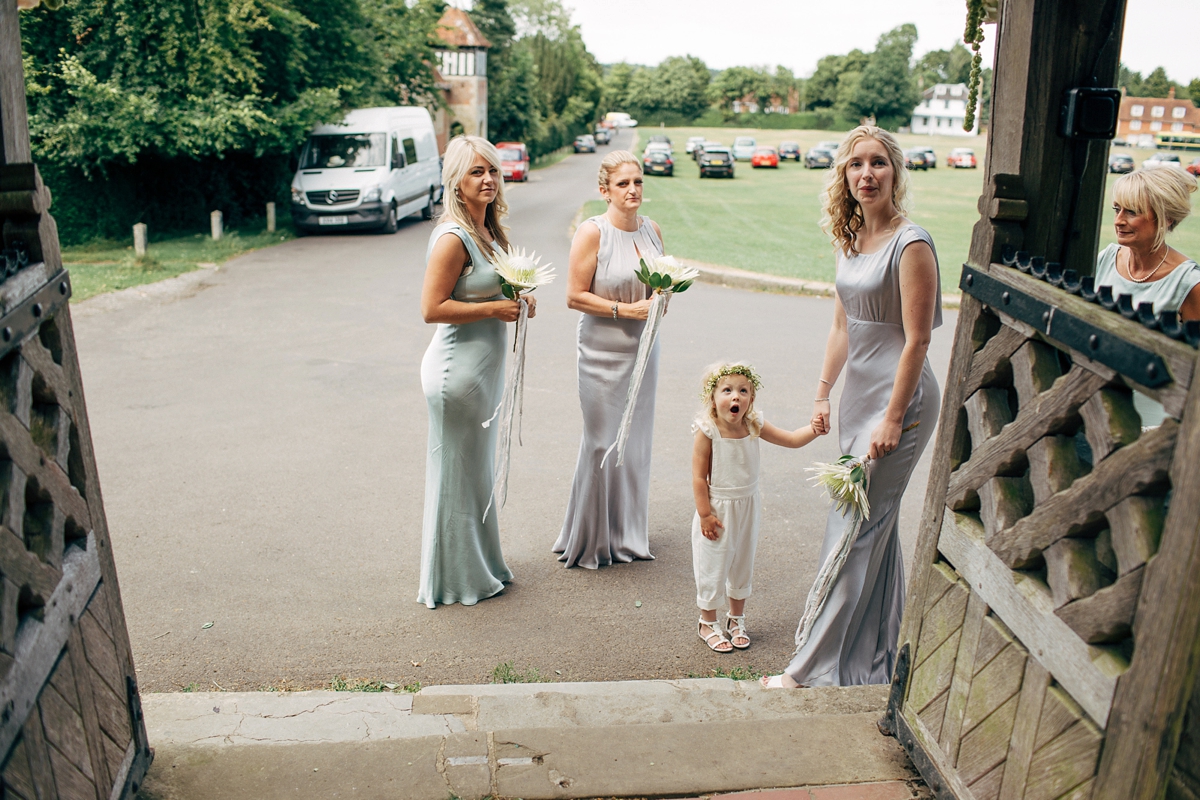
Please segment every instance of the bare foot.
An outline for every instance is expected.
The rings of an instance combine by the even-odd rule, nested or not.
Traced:
[[[761,686],[768,689],[785,688],[789,689],[796,688],[807,688],[799,684],[786,673],[773,676],[762,676],[760,679]]]

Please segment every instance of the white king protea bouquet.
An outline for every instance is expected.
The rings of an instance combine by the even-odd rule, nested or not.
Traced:
[[[868,496],[871,460],[870,456],[856,456],[847,454],[842,456],[832,464],[817,463],[806,471],[815,473],[811,480],[825,489],[836,510],[849,518],[837,545],[822,565],[807,597],[805,610],[797,629],[795,640],[797,653],[807,643],[813,626],[861,530],[862,524],[871,517]],[[902,429],[902,434],[917,428],[921,422],[917,421]]]
[[[602,467],[613,450],[617,451],[616,466],[622,466],[625,447],[631,426],[634,409],[647,366],[650,354],[656,339],[662,318],[672,295],[686,291],[699,275],[699,271],[679,263],[673,256],[663,256],[639,259],[640,269],[636,274],[638,280],[653,290],[652,300],[645,326],[642,332],[628,390],[626,402],[616,440],[610,447],[602,460]]]
[[[493,501],[500,510],[506,501],[514,417],[516,418],[517,436],[520,441],[520,424],[523,413],[523,384],[528,310],[528,303],[521,295],[553,281],[555,274],[548,263],[542,266],[538,255],[511,247],[507,251],[496,251],[492,260],[504,296],[520,303],[514,339],[514,357],[509,369],[501,401],[492,417],[481,424],[486,428],[499,417],[500,421],[496,453],[495,480],[492,496],[483,516],[485,520]]]

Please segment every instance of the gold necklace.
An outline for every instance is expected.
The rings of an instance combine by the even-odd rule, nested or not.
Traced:
[[[1166,251],[1162,259],[1156,267],[1147,275],[1143,278],[1138,278],[1133,275],[1133,261],[1132,257],[1133,253],[1129,248],[1130,257],[1126,267],[1131,281],[1139,284],[1143,284],[1147,282],[1154,276],[1164,263],[1170,252],[1170,247],[1166,247]]]

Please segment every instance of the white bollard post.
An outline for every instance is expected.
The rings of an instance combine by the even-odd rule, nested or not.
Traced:
[[[133,234],[135,254],[139,257],[145,256],[147,252],[147,225],[144,223],[138,223],[133,226]]]
[[[267,232],[276,232],[276,204],[273,202],[266,202],[266,212]]]
[[[223,219],[222,212],[218,210],[211,212],[210,218],[211,234],[213,240],[217,241],[222,238],[223,230]]]

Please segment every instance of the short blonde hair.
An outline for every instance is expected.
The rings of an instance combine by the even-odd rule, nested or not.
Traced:
[[[1190,194],[1197,190],[1197,181],[1184,170],[1168,166],[1148,169],[1144,168],[1122,176],[1113,183],[1113,203],[1139,215],[1149,212],[1154,216],[1157,224],[1154,248],[1160,248],[1168,234],[1191,213]]]
[[[478,229],[465,204],[458,193],[458,187],[475,161],[476,156],[482,156],[498,171],[497,190],[495,197],[486,210],[484,226],[501,249],[507,250],[509,246],[505,228],[500,222],[508,214],[508,207],[505,199],[500,156],[495,146],[479,136],[460,135],[451,140],[445,151],[442,168],[443,194],[443,211],[438,223],[452,222],[457,224],[469,233],[485,255],[491,250],[482,231]]]
[[[607,154],[601,162],[598,172],[598,187],[603,190],[608,188],[612,173],[616,171],[620,166],[627,163],[634,164],[642,172],[642,163],[632,152],[625,150],[616,150]]]
[[[846,175],[847,164],[857,144],[866,139],[874,139],[884,145],[894,172],[891,200],[897,212],[902,215],[907,215],[909,208],[909,178],[905,165],[903,152],[892,134],[876,126],[863,125],[853,129],[839,147],[823,193],[823,215],[821,226],[846,256],[857,255],[856,238],[864,222],[860,205],[854,198],[847,184]]]

